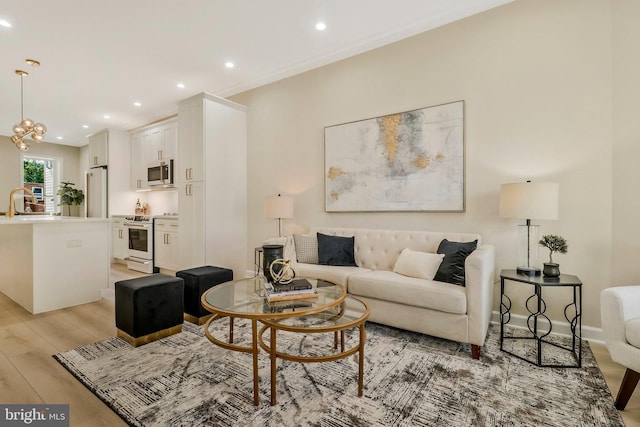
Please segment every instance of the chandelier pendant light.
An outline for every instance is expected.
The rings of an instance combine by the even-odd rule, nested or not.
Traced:
[[[20,151],[27,151],[29,148],[29,142],[24,138],[29,137],[37,142],[41,142],[44,138],[47,129],[45,125],[41,123],[37,123],[30,119],[24,119],[23,80],[24,76],[29,76],[28,72],[21,70],[15,70],[15,73],[20,76],[21,86],[21,121],[12,128],[14,134],[11,138],[12,141]],[[36,67],[40,65],[38,61],[31,59],[27,59],[26,62],[30,65]]]

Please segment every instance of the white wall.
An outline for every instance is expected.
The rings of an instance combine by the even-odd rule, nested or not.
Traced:
[[[0,212],[6,211],[9,206],[9,194],[12,189],[20,186],[21,182],[21,176],[20,151],[16,149],[9,137],[0,135]],[[80,168],[80,148],[50,143],[36,143],[35,141],[30,144],[29,154],[53,157],[58,157],[62,159],[62,166],[61,181],[69,181],[75,183],[77,188],[83,188],[83,172]]]
[[[530,180],[559,182],[561,190],[560,220],[541,222],[541,233],[561,234],[569,241],[569,253],[557,256],[562,272],[579,275],[585,286],[583,325],[600,326],[599,292],[611,283],[612,225],[612,78],[612,10],[610,1],[554,0],[520,0],[421,35],[232,97],[233,101],[249,106],[248,191],[249,198],[248,248],[260,245],[262,240],[277,233],[277,221],[264,218],[264,198],[279,193],[295,196],[295,219],[283,221],[287,233],[304,231],[311,226],[334,226],[477,232],[497,248],[497,270],[515,267],[516,225],[521,221],[502,219],[498,216],[499,188],[502,183]],[[466,152],[466,213],[325,213],[324,208],[324,165],[323,130],[326,126],[455,101],[465,100]],[[550,318],[559,319],[570,295],[562,290],[548,293]],[[518,301],[531,291],[513,283],[516,311],[523,311]],[[253,252],[247,253],[247,266],[253,264]]]
[[[636,19],[640,16],[640,2],[632,0],[618,0],[613,2],[613,38],[614,42],[613,59],[614,66],[613,117],[613,239],[612,268],[612,284],[619,285],[640,284],[640,222],[638,217],[640,210],[640,168],[637,163],[640,158],[640,81],[640,52],[637,46],[640,39],[640,27]]]

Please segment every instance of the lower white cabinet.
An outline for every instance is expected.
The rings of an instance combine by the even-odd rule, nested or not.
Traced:
[[[128,255],[128,236],[127,229],[124,225],[125,219],[124,217],[112,217],[112,236],[111,257],[120,260],[124,260]]]
[[[180,270],[180,257],[178,220],[173,218],[156,218],[154,222],[154,263],[155,267],[176,271]]]

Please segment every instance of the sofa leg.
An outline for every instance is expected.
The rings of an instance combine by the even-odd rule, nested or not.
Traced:
[[[618,410],[624,410],[640,378],[640,373],[628,368],[626,371],[616,399],[615,406]]]
[[[480,357],[480,353],[481,347],[478,345],[472,344],[471,347],[471,354],[473,359],[478,360]]]

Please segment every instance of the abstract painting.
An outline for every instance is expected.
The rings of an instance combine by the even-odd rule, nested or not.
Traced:
[[[325,211],[330,212],[378,211],[438,211],[463,212],[465,208],[464,173],[464,100],[441,105],[331,126],[325,128]]]

